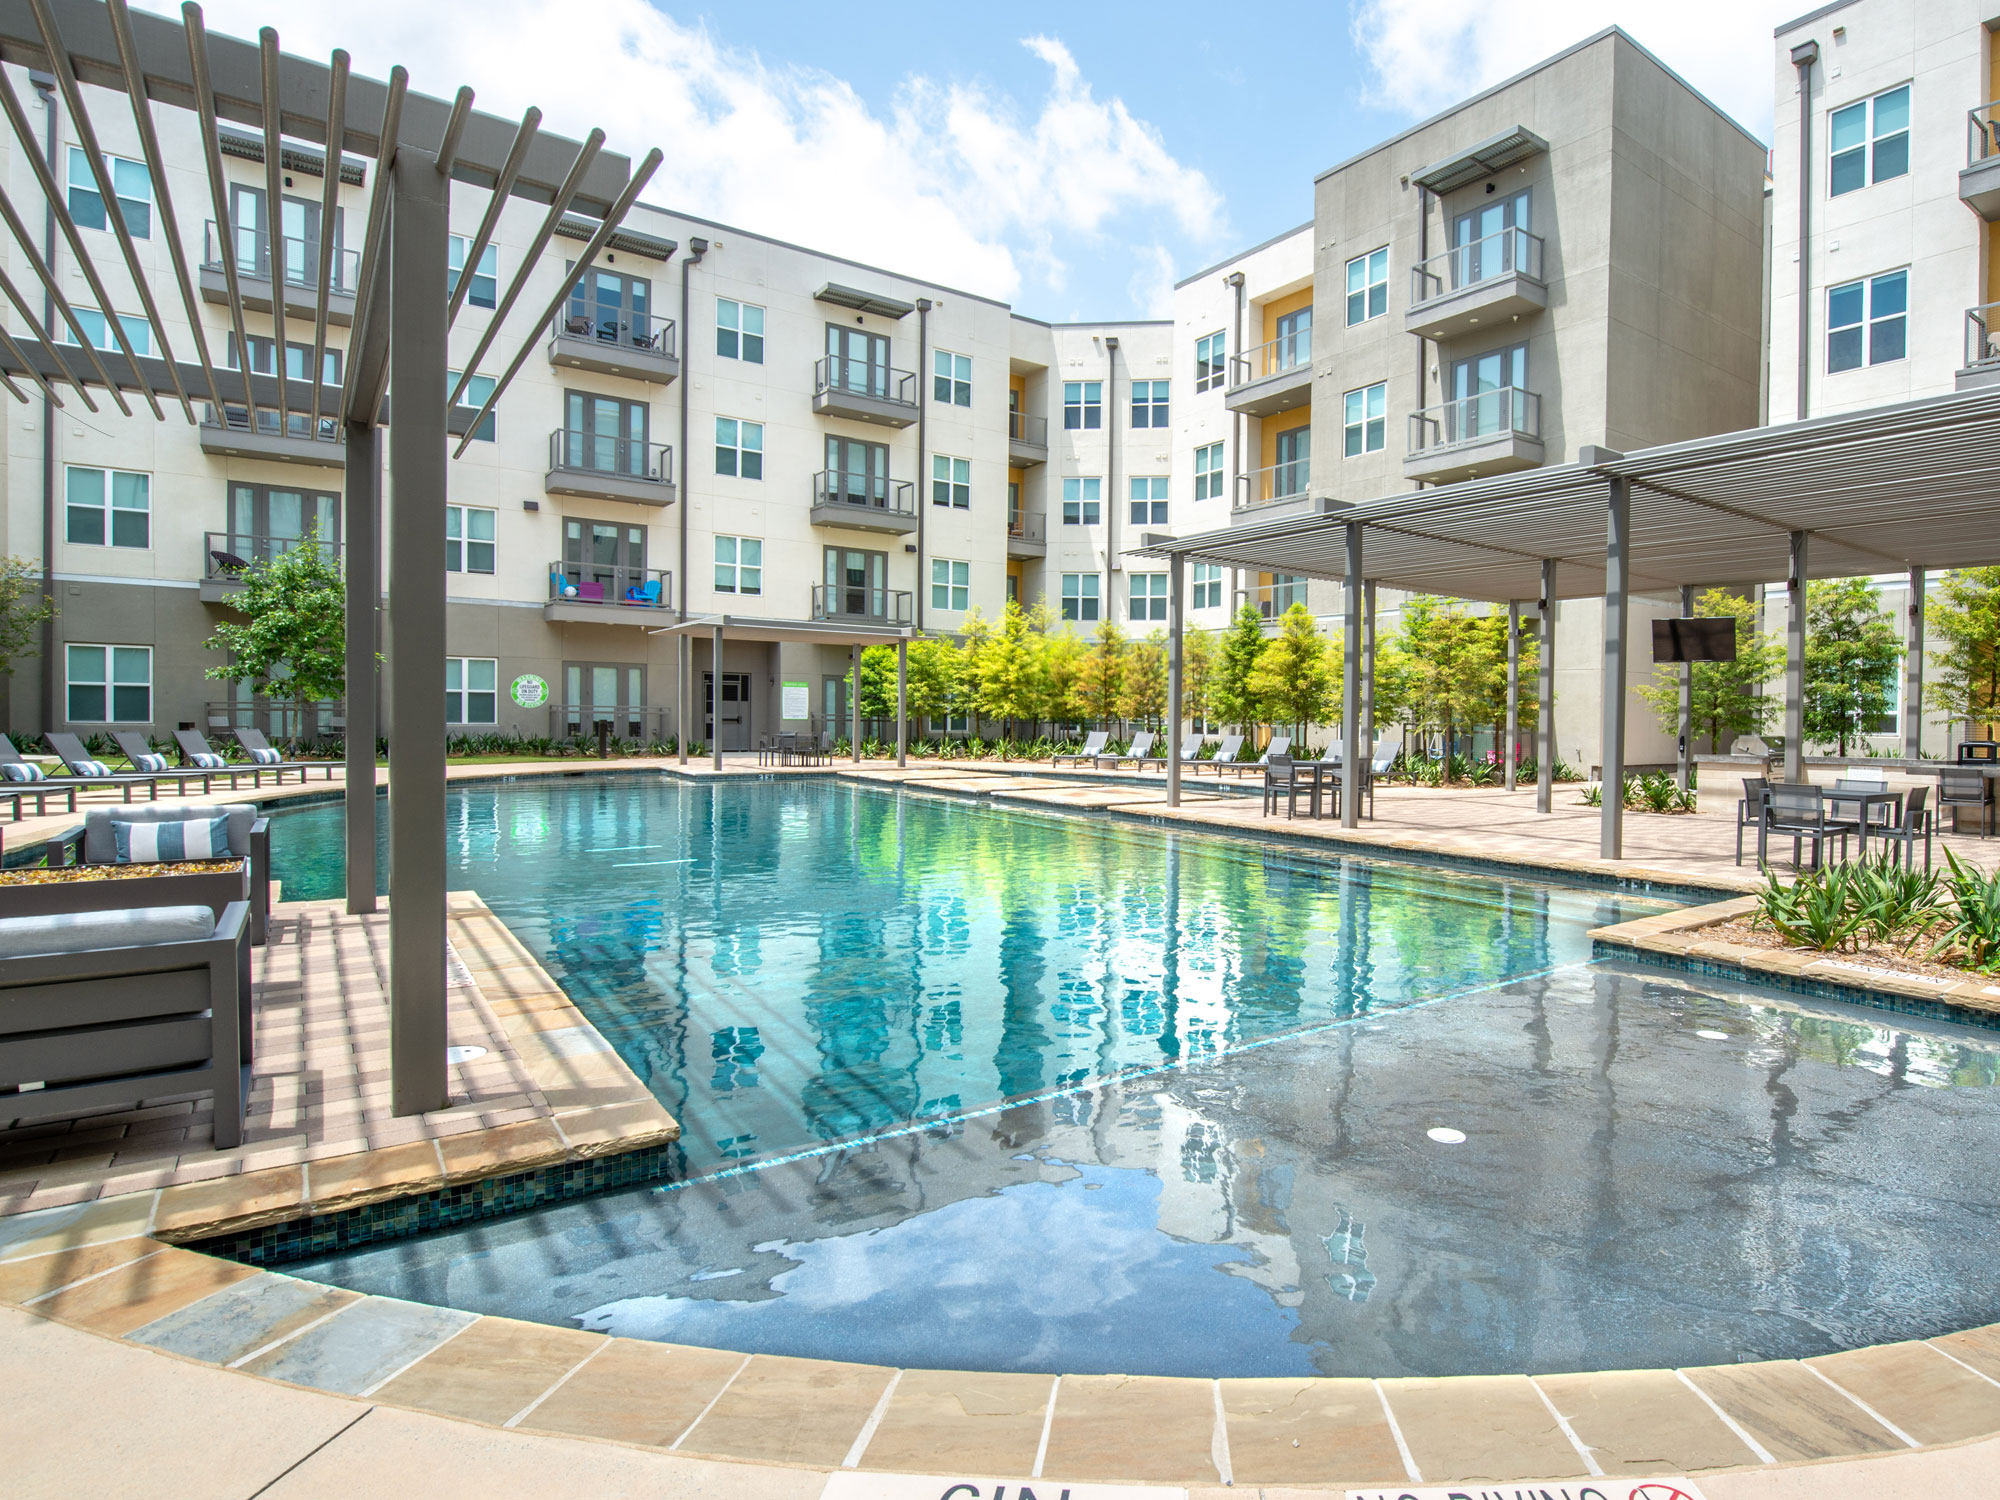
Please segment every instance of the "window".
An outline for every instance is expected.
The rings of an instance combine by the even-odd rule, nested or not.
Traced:
[[[474,374],[469,379],[459,401],[460,409],[478,412],[492,396],[496,387],[496,379],[489,376]],[[484,417],[472,435],[475,440],[489,442],[495,441],[497,410]],[[456,388],[461,372],[447,371],[447,395]]]
[[[938,349],[934,354],[934,399],[939,403],[968,407],[972,404],[971,389],[971,361],[969,357]]]
[[[762,479],[762,423],[743,420],[718,417],[716,421],[716,474],[755,480]]]
[[[1131,523],[1136,526],[1164,526],[1168,524],[1168,476],[1133,476],[1130,480],[1129,512]]]
[[[1907,340],[1908,274],[1905,269],[1829,288],[1828,295],[1827,369],[1832,373],[1904,359]]]
[[[465,301],[472,306],[491,309],[497,305],[497,247],[490,243],[483,250],[473,274]],[[451,235],[449,239],[447,296],[455,293],[459,278],[464,272],[465,257],[470,247],[469,237]]]
[[[150,475],[141,473],[71,466],[66,471],[66,540],[72,544],[144,549],[150,547]]]
[[[149,723],[152,718],[152,647],[145,646],[93,645],[69,644],[66,649],[67,675],[67,719],[73,722]]]
[[[965,611],[970,608],[969,587],[969,562],[934,557],[931,566],[931,608],[939,610]]]
[[[1308,306],[1280,316],[1276,319],[1276,336],[1272,353],[1271,370],[1280,371],[1309,363],[1311,358],[1311,340],[1312,308]]]
[[[1100,523],[1101,480],[1096,478],[1066,478],[1063,482],[1063,525],[1095,526]]]
[[[91,347],[108,353],[118,349],[117,341],[103,313],[96,309],[81,305],[74,305],[75,316]],[[154,351],[150,327],[142,315],[117,314],[118,320],[135,353],[140,356],[151,356]],[[61,342],[75,344],[77,340],[65,321],[60,330]]]
[[[1309,425],[1301,425],[1276,434],[1274,442],[1276,461],[1272,469],[1268,498],[1302,495],[1308,492],[1310,475],[1310,447],[1311,429]]]
[[[1829,123],[1829,196],[1837,196],[1909,173],[1909,132],[1910,88],[1906,85],[1831,112]]]
[[[1195,389],[1198,393],[1222,386],[1225,378],[1226,348],[1225,334],[1219,331],[1197,340],[1195,348]]]
[[[1195,563],[1193,567],[1191,608],[1197,609],[1222,607],[1222,564]]]
[[[275,340],[267,336],[248,335],[252,367],[255,373],[269,375],[274,373]],[[287,341],[286,372],[288,379],[306,380],[312,354],[312,345]],[[342,351],[330,347],[323,350],[322,384],[338,386],[341,382]],[[234,333],[226,334],[226,356],[229,368],[241,368]]]
[[[1131,425],[1134,429],[1166,429],[1169,425],[1169,382],[1165,380],[1132,382]]]
[[[716,319],[716,351],[718,356],[760,364],[764,362],[765,308],[718,297]]]
[[[932,503],[937,506],[964,509],[969,509],[970,491],[970,460],[939,455],[932,455]]]
[[[651,280],[595,267],[571,285],[565,327],[568,334],[660,353],[663,328],[655,328],[650,314]],[[662,352],[673,353],[670,342]]]
[[[447,656],[445,660],[446,688],[446,720],[448,724],[489,725],[497,722],[497,660],[492,658],[464,658]]]
[[[1223,496],[1223,444],[1218,442],[1195,449],[1195,501]]]
[[[486,574],[495,573],[495,525],[496,513],[493,509],[446,505],[446,571]]]
[[[1096,430],[1102,427],[1102,382],[1098,381],[1066,382],[1064,386],[1064,429],[1069,430]]]
[[[1061,618],[1065,620],[1094,621],[1099,618],[1100,576],[1094,573],[1064,573],[1062,580]]]
[[[717,592],[755,596],[761,594],[762,539],[718,535],[714,539],[714,587]]]
[[[1386,442],[1386,382],[1344,393],[1343,456],[1348,457],[1384,450]]]
[[[1388,296],[1388,251],[1385,247],[1348,261],[1346,265],[1346,324],[1352,326],[1386,313]]]
[[[126,228],[135,239],[150,239],[153,193],[149,171],[143,162],[107,155],[104,159]],[[68,205],[72,218],[79,227],[103,230],[111,228],[87,153],[73,145],[68,151]]]
[[[1164,573],[1133,573],[1128,576],[1129,595],[1128,612],[1130,620],[1136,622],[1165,621],[1168,617],[1168,575]]]

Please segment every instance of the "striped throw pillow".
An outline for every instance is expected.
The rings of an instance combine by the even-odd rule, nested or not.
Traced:
[[[146,774],[157,774],[166,772],[169,768],[167,758],[163,755],[155,753],[143,753],[136,758],[136,769]]]
[[[136,822],[112,821],[117,863],[147,863],[224,858],[230,855],[227,828],[227,814],[211,818],[182,821]]]
[[[250,749],[249,753],[254,763],[261,765],[272,765],[279,764],[283,758],[276,749],[266,748]]]
[[[194,764],[201,769],[216,770],[226,768],[226,760],[221,754],[210,752],[196,754],[193,758]]]
[[[83,760],[75,763],[74,770],[77,775],[87,778],[102,778],[109,777],[113,774],[109,766],[103,762],[95,760]]]
[[[0,765],[0,773],[7,781],[19,783],[38,782],[46,780],[46,774],[41,766],[32,763],[22,762]]]

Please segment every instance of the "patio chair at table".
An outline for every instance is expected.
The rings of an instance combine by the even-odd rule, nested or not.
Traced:
[[[175,740],[189,764],[217,775],[228,775],[231,791],[236,788],[238,775],[251,775],[254,787],[261,787],[262,769],[252,764],[231,764],[223,754],[212,748],[205,738],[198,730],[182,729],[175,731]]]
[[[1266,759],[1263,769],[1263,813],[1267,816],[1274,815],[1277,801],[1281,795],[1286,801],[1288,819],[1295,817],[1298,797],[1302,791],[1309,796],[1309,815],[1316,818],[1320,809],[1317,784],[1300,775],[1298,765],[1289,754],[1280,754]]]
[[[1267,766],[1274,757],[1291,757],[1292,743],[1292,735],[1274,735],[1267,745],[1263,753],[1253,765],[1259,768]]]
[[[1920,787],[1912,790],[1905,799],[1900,823],[1871,825],[1871,830],[1883,843],[1892,860],[1903,859],[1909,868],[1914,869],[1914,852],[1917,840],[1921,838],[1925,852],[1925,866],[1927,873],[1932,867],[1932,847],[1935,815],[1927,805],[1930,788]],[[1898,856],[1894,846],[1900,846],[1903,853]]]
[[[301,785],[308,781],[310,769],[317,767],[323,770],[325,779],[330,782],[336,767],[343,768],[340,762],[287,760],[275,747],[271,746],[262,731],[252,728],[239,728],[232,732],[255,766],[278,774],[281,786],[283,771],[295,769],[301,773]]]
[[[1224,735],[1214,755],[1209,761],[1198,761],[1194,763],[1197,775],[1204,766],[1212,769],[1219,779],[1224,768],[1239,769],[1237,759],[1243,740],[1242,735]]]
[[[45,741],[79,783],[120,787],[125,802],[131,802],[133,788],[143,786],[150,792],[152,801],[158,798],[158,777],[140,773],[115,773],[107,763],[94,759],[77,736],[67,732],[50,732],[44,736]]]
[[[186,795],[189,782],[199,781],[204,795],[208,793],[213,772],[195,768],[180,768],[175,766],[166,755],[155,752],[143,735],[130,731],[113,731],[112,738],[134,772],[151,775],[162,781],[173,780],[178,794]]]
[[[1744,795],[1737,805],[1735,863],[1740,866],[1743,858],[1743,833],[1746,828],[1762,828],[1769,779],[1761,777],[1744,777],[1743,784]],[[1762,837],[1760,832],[1759,850],[1761,863]]]
[[[1141,732],[1135,735],[1127,751],[1121,754],[1102,753],[1094,758],[1094,765],[1100,769],[1108,763],[1113,770],[1118,769],[1125,760],[1133,760],[1142,767],[1151,756],[1152,747],[1156,736],[1153,732]]]
[[[1765,814],[1759,833],[1759,868],[1767,864],[1767,845],[1771,834],[1794,842],[1793,869],[1799,869],[1802,846],[1809,841],[1813,848],[1812,868],[1818,869],[1823,862],[1825,844],[1837,839],[1844,860],[1849,836],[1860,833],[1860,822],[1832,818],[1827,814],[1825,788],[1796,784],[1775,784],[1768,787]]]
[[[1108,731],[1092,731],[1088,735],[1081,751],[1055,754],[1052,758],[1051,766],[1060,766],[1066,762],[1077,763],[1094,762],[1103,752],[1109,737]]]
[[[1970,807],[1976,810],[1982,838],[1989,836],[1993,831],[1995,804],[1993,780],[1975,766],[1967,767],[1941,767],[1938,772],[1940,780],[1938,804],[1940,816],[1947,807],[1954,810],[1952,816],[1955,822],[1957,807]]]

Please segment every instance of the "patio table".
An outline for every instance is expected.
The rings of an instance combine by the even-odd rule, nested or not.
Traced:
[[[1844,807],[1854,807],[1853,817],[1859,825],[1858,839],[1860,856],[1866,858],[1868,835],[1871,827],[1899,827],[1903,820],[1904,792],[1884,790],[1865,790],[1842,783],[1827,790],[1825,799],[1832,814],[1839,818]],[[1879,820],[1872,818],[1872,809],[1877,806],[1887,808],[1887,817]]]

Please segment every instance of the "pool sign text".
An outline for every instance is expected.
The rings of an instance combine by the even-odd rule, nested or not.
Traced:
[[[545,678],[532,674],[525,674],[514,679],[510,687],[510,696],[515,705],[522,708],[530,709],[542,706],[548,700],[549,686]]]
[[[1598,1478],[1587,1481],[1525,1481],[1494,1484],[1466,1484],[1435,1486],[1379,1487],[1347,1490],[1345,1500],[1705,1500],[1693,1482],[1686,1478],[1652,1477],[1643,1479],[1621,1478]]]
[[[819,1500],[1186,1500],[1187,1491],[1180,1487],[1081,1484],[1032,1478],[1025,1480],[970,1477],[898,1475],[842,1471],[831,1474]]]

